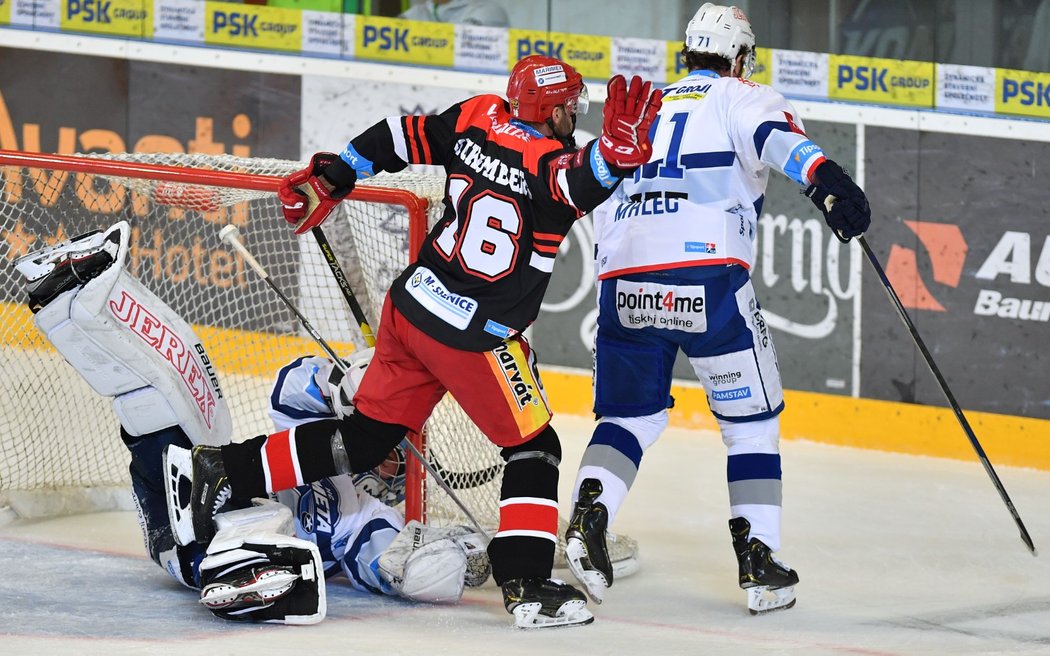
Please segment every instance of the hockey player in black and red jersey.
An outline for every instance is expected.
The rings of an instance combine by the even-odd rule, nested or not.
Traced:
[[[340,420],[322,420],[219,448],[168,449],[168,464],[191,480],[192,495],[172,496],[180,544],[209,538],[214,500],[231,491],[235,497],[260,496],[340,473],[366,471],[379,463],[408,430],[419,431],[443,395],[450,391],[478,427],[496,445],[507,462],[501,488],[500,525],[488,549],[496,583],[502,587],[505,606],[521,628],[583,624],[593,621],[582,592],[551,577],[557,534],[557,483],[561,449],[529,344],[521,334],[537,316],[561,242],[575,221],[606,199],[622,179],[648,160],[651,151],[648,130],[661,104],[660,92],[636,77],[628,84],[621,75],[610,79],[601,136],[577,150],[573,137],[577,113],[587,110],[586,88],[578,72],[560,60],[533,55],[517,63],[510,76],[506,99],[492,94],[470,98],[437,115],[392,117],[379,122],[352,140],[339,155],[317,153],[307,168],[286,178],[280,193],[286,217],[300,234],[319,225],[360,178],[417,164],[442,165],[447,173],[445,214],[428,235],[417,260],[394,281],[382,311],[375,354],[353,401],[358,411]]]

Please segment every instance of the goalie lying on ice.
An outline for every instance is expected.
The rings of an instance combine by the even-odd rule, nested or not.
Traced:
[[[120,437],[129,451],[133,498],[150,557],[180,583],[201,590],[201,603],[225,619],[300,624],[318,623],[326,615],[325,579],[344,575],[353,588],[428,602],[458,602],[465,585],[480,585],[490,576],[484,538],[463,527],[440,529],[405,522],[394,506],[404,497],[404,454],[398,446],[387,462],[366,474],[336,476],[283,492],[275,499],[256,499],[249,505],[225,498],[216,520],[217,533],[209,545],[178,546],[174,540],[165,497],[165,477],[172,476],[174,494],[189,493],[180,476],[178,454],[196,444],[221,445],[229,440],[232,422],[220,384],[203,345],[186,322],[124,269],[129,247],[129,225],[121,221],[104,232],[95,232],[29,254],[16,261],[16,268],[24,277],[35,324],[96,393],[110,397],[121,426]],[[279,370],[272,393],[270,412],[278,431],[306,421],[354,411],[350,400],[371,354],[367,350],[355,355],[344,378],[325,357],[301,357]],[[169,463],[163,457],[169,444],[173,447]]]

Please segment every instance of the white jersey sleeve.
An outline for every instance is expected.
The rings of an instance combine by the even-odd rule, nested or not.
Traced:
[[[739,86],[731,95],[728,110],[728,126],[734,136],[735,152],[757,172],[768,167],[779,171],[803,187],[811,183],[812,170],[825,159],[822,149],[810,140],[804,131],[804,126],[795,109],[782,95],[769,87],[740,79],[734,79]]]
[[[664,89],[663,104],[652,130],[653,157],[620,185],[620,189],[594,217],[598,279],[670,269],[731,264],[752,267],[755,235],[770,170],[778,170],[802,185],[809,183],[812,171],[823,159],[823,152],[805,135],[794,108],[781,95],[769,87],[736,78],[718,76],[708,71],[695,71]]]

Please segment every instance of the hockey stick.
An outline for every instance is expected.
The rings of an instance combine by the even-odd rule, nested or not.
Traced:
[[[219,235],[220,239],[230,244],[234,249],[238,251],[249,265],[269,287],[273,290],[289,309],[296,315],[300,322],[310,335],[345,374],[345,365],[340,358],[321,336],[309,321],[275,283],[271,279],[267,271],[254,257],[239,239],[239,231],[236,225],[230,224],[221,229]]]
[[[228,243],[243,256],[248,264],[293,312],[310,335],[333,361],[334,365],[346,376],[347,371],[345,363],[341,359],[306,318],[276,284],[271,280],[267,271],[254,257],[239,239],[239,229],[231,223],[220,231],[220,239]],[[409,450],[432,476],[486,539],[491,539],[488,533],[452,490],[426,460],[410,440],[404,440]],[[361,323],[363,335],[374,345],[374,338],[359,304],[353,294],[340,267],[333,254],[329,264],[337,278],[342,280],[341,286],[344,290],[344,295],[352,310]],[[322,232],[321,237],[331,254],[331,249]],[[321,229],[315,228],[318,234]]]
[[[319,246],[330,271],[343,294],[350,311],[361,330],[361,336],[365,338],[365,345],[376,346],[376,338],[353,289],[323,230],[319,226],[310,230]],[[445,468],[434,454],[433,459],[434,469],[429,472],[439,483],[444,482],[455,491],[483,485],[492,481],[503,471],[503,465],[495,465],[474,471],[453,471]]]
[[[375,338],[372,330],[342,268],[337,259],[322,229],[318,226],[311,230],[323,253],[330,270],[337,281],[345,299],[359,325],[367,345],[371,347],[375,345]],[[442,475],[423,455],[411,440],[405,440],[405,444],[416,459],[433,478],[439,486],[460,509],[475,527],[488,541],[491,537],[462,501],[458,497]]]
[[[878,276],[890,300],[924,358],[929,369],[934,376],[957,419],[964,431],[986,472],[1014,520],[1019,530],[1021,539],[1033,555],[1038,555],[1035,546],[1018,512],[986,454],[919,333],[910,318],[878,259],[862,235],[856,238]],[[836,234],[842,242],[842,237]]]
[[[375,337],[361,306],[353,292],[328,240],[320,226],[312,228],[311,232],[316,240],[327,263],[355,319],[358,323],[361,332],[367,346],[375,347]]]
[[[359,326],[366,345],[370,347],[375,346],[375,337],[361,306],[322,228],[316,226],[311,231],[353,315]],[[429,471],[439,483],[444,482],[452,489],[466,489],[483,485],[495,479],[503,470],[503,465],[499,464],[480,470],[463,472],[446,469],[434,454],[433,463],[434,469]]]

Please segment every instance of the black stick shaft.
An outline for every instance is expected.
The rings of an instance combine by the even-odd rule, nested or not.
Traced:
[[[367,346],[374,347],[376,342],[374,334],[352,289],[322,229],[318,226],[311,230],[321,250],[332,273],[336,280],[351,311],[359,325]],[[411,441],[406,439],[404,442],[412,454],[467,517],[478,531],[488,539],[491,539],[488,533],[452,489],[442,476]]]
[[[375,347],[375,337],[361,306],[354,293],[335,255],[327,238],[319,226],[312,229],[311,231],[320,248],[331,271],[353,315],[359,326],[367,347]]]
[[[898,314],[924,358],[983,466],[1018,527],[1021,539],[1034,556],[1037,552],[1033,542],[1020,516],[986,454],[924,342],[910,318],[876,256],[864,238],[860,236],[858,240],[869,261],[879,278]]]

